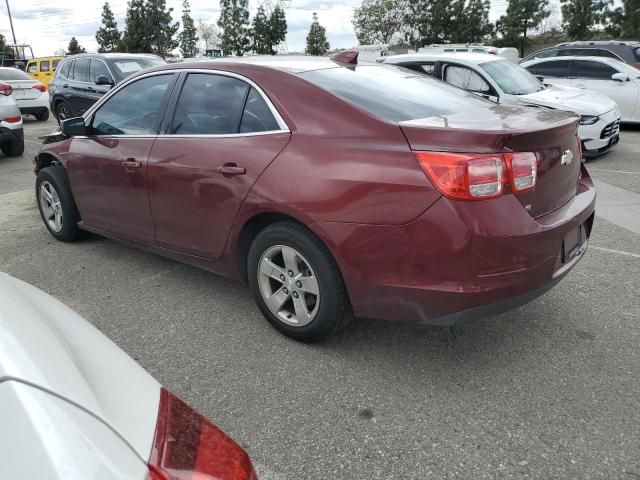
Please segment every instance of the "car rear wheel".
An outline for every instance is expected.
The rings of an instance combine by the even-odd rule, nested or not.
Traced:
[[[47,111],[44,111],[35,115],[37,120],[40,121],[45,121],[49,119],[49,110],[45,110]]]
[[[327,338],[344,328],[351,320],[353,316],[342,277],[335,261],[325,245],[312,233],[302,226],[291,222],[284,222],[269,226],[258,234],[251,246],[248,259],[248,277],[250,288],[259,307],[265,317],[278,331],[294,339],[305,342],[314,342]]]
[[[79,215],[72,195],[70,190],[64,169],[58,166],[50,166],[39,171],[36,182],[36,196],[39,210],[44,223],[48,230],[56,239],[69,242],[77,240],[82,237],[82,232],[78,227]]]
[[[24,153],[24,142],[21,138],[7,143],[0,145],[0,148],[5,156],[10,157],[19,156]]]
[[[55,111],[55,116],[59,123],[67,119],[72,118],[71,110],[68,104],[64,101],[60,101],[56,104]]]

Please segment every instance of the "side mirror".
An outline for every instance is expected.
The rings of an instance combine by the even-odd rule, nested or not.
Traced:
[[[107,85],[111,86],[114,85],[114,82],[106,76],[104,75],[99,75],[96,77],[95,84],[98,85]]]
[[[544,83],[544,77],[541,75],[535,75],[536,78],[542,83]]]
[[[627,74],[620,72],[613,74],[611,78],[612,80],[620,82],[624,82],[629,80],[629,78]]]
[[[65,137],[70,138],[76,136],[85,136],[87,133],[87,128],[84,122],[84,118],[80,117],[76,117],[62,121],[61,126],[62,132]]]

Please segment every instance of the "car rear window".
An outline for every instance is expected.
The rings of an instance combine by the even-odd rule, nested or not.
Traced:
[[[355,68],[333,68],[304,72],[301,77],[337,95],[375,115],[389,121],[399,122],[449,114],[479,104],[488,103],[475,95],[405,68],[387,65],[378,66],[359,66]]]
[[[24,72],[16,68],[7,67],[3,68],[0,68],[0,80],[5,80],[9,81],[16,80],[30,80],[31,78]]]
[[[166,63],[160,58],[149,57],[145,58],[137,58],[124,58],[111,60],[111,63],[122,77],[126,77],[144,69],[164,64]]]

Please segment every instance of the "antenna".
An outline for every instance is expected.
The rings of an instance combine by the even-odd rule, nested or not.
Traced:
[[[269,18],[276,7],[280,7],[285,13],[291,7],[292,0],[258,0],[258,4],[263,7],[267,16]],[[288,47],[285,39],[277,45],[276,49],[278,54],[288,54]]]

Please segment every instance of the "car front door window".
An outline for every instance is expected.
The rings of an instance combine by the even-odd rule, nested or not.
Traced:
[[[159,121],[170,92],[170,87],[176,75],[170,74],[164,74],[143,78],[125,86],[106,101],[94,114],[91,125],[91,135],[140,135],[145,136],[157,134]]]

